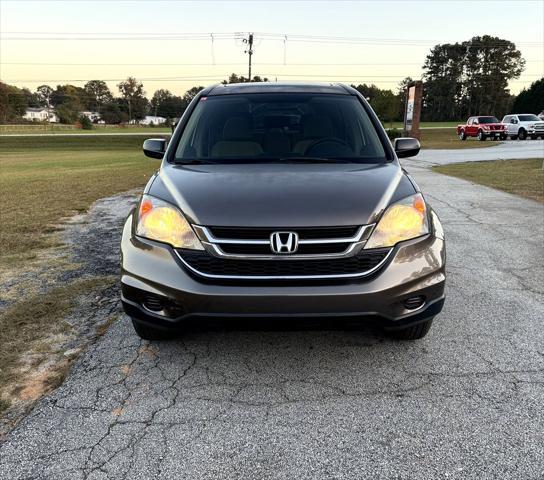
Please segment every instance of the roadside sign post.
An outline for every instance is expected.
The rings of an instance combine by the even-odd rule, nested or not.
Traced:
[[[411,83],[407,86],[406,95],[404,123],[404,135],[415,138],[420,139],[420,121],[422,101],[422,93],[423,83],[420,81],[416,81]]]

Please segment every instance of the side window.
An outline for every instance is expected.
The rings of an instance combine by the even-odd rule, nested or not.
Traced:
[[[467,125],[472,125],[473,121],[473,119],[474,118],[470,117],[467,122]]]
[[[510,123],[515,124],[517,123],[517,117],[513,116],[512,118],[511,116]]]
[[[478,119],[476,116],[473,120],[473,124],[476,125],[480,124],[479,123]]]
[[[509,116],[505,116],[502,121],[502,123],[507,123],[509,122],[511,117]]]

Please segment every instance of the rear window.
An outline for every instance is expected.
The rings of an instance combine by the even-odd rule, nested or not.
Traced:
[[[518,115],[519,121],[525,122],[528,121],[540,121],[540,119],[535,115]]]
[[[479,123],[482,124],[500,123],[498,119],[495,117],[479,117]]]
[[[190,117],[176,148],[175,162],[208,161],[212,163],[253,163],[271,161],[300,161],[316,159],[341,162],[382,163],[387,160],[384,147],[364,107],[355,96],[301,93],[273,93],[269,94],[243,94],[202,97]]]

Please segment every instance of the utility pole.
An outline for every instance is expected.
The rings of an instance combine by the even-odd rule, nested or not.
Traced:
[[[251,82],[252,57],[253,53],[253,33],[250,33],[247,39],[244,39],[244,43],[248,44],[248,49],[243,53],[247,53],[249,57],[248,70],[248,81]]]

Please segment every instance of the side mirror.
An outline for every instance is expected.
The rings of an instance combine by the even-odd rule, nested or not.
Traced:
[[[143,144],[143,150],[145,155],[151,158],[162,159],[166,150],[166,139],[146,139]]]
[[[414,138],[407,137],[405,138],[398,138],[394,140],[393,146],[396,153],[399,158],[405,158],[415,156],[419,153],[420,149],[420,144],[418,140]]]

